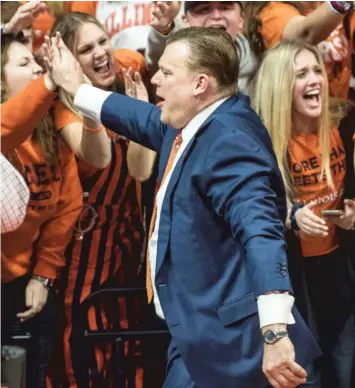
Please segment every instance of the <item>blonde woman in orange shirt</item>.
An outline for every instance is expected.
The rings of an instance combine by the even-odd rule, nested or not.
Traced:
[[[351,230],[355,223],[355,205],[346,182],[354,183],[354,173],[352,167],[352,143],[347,150],[348,143],[344,143],[337,128],[340,120],[344,114],[340,104],[330,108],[328,93],[328,83],[324,63],[316,48],[305,43],[285,42],[278,45],[268,51],[258,73],[253,101],[253,105],[270,134],[286,189],[289,207],[289,216],[285,225],[296,233],[300,249],[300,256],[296,261],[302,269],[305,278],[310,307],[323,353],[322,366],[323,387],[332,387],[350,388],[355,341],[354,332],[353,302],[351,296],[352,280],[350,274],[349,260],[354,251],[354,244],[346,244],[340,239],[343,233],[349,234],[349,241],[354,239],[354,234]],[[299,288],[300,284],[294,284],[296,301],[301,299],[305,291]],[[290,251],[289,259],[294,256],[298,248],[295,244]],[[331,216],[334,212],[339,215]],[[290,267],[291,279],[293,274]]]

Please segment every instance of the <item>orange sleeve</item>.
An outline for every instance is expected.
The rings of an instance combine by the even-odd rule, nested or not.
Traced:
[[[73,123],[77,122],[82,123],[82,119],[75,114],[62,103],[62,102],[59,101],[55,103],[54,108],[54,115],[55,127],[57,131],[61,130],[66,126]]]
[[[1,105],[1,151],[5,154],[13,150],[17,147],[29,137],[35,128],[48,111],[51,106],[56,94],[48,90],[45,85],[42,76],[39,79],[31,81],[22,91]]]
[[[93,16],[96,16],[96,10],[98,1],[72,1],[71,4],[71,12],[80,12],[89,14]]]
[[[118,49],[114,51],[116,76],[122,81],[123,81],[122,69],[131,67],[133,71],[137,71],[144,75],[146,70],[145,64],[145,60],[143,55],[135,51],[128,49]]]
[[[260,12],[259,16],[261,23],[261,33],[264,43],[265,47],[268,49],[272,47],[281,41],[284,29],[290,20],[294,17],[300,15],[300,12],[296,8],[291,5],[280,2],[270,2]]]
[[[33,23],[32,27],[33,43],[33,52],[36,53],[41,49],[41,45],[44,43],[44,39],[47,34],[49,34],[55,21],[55,16],[50,13],[46,12],[39,14],[38,16]]]
[[[64,142],[60,142],[59,155],[62,174],[62,180],[61,191],[56,212],[51,219],[44,224],[41,230],[40,236],[36,244],[36,252],[35,250],[36,264],[33,273],[36,275],[46,277],[52,279],[56,278],[60,269],[65,265],[64,253],[66,248],[72,237],[73,228],[82,208],[82,191],[77,169],[77,165],[74,154]]]

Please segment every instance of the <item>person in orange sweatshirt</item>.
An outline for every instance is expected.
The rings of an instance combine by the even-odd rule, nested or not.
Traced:
[[[65,263],[64,251],[71,237],[73,227],[82,207],[82,192],[78,176],[74,155],[62,140],[57,137],[51,120],[47,113],[55,93],[55,86],[47,75],[46,80],[51,83],[46,86],[41,74],[43,70],[35,61],[32,54],[21,42],[10,36],[2,36],[1,77],[2,102],[6,108],[2,110],[3,150],[8,159],[24,178],[30,190],[30,201],[23,224],[16,230],[2,235],[1,260],[1,322],[2,344],[7,344],[11,339],[11,328],[20,321],[26,331],[31,334],[32,342],[27,359],[27,388],[41,388],[45,386],[45,378],[51,347],[54,313],[51,287]],[[31,115],[27,129],[24,119]]]

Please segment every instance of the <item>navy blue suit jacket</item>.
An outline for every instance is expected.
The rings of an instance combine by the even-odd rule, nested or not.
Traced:
[[[245,388],[265,386],[266,380],[261,370],[263,342],[260,332],[257,305],[257,296],[271,290],[292,291],[287,269],[284,235],[284,222],[286,218],[286,205],[284,188],[269,136],[256,113],[251,109],[248,98],[239,94],[228,99],[207,119],[185,149],[172,174],[163,204],[160,219],[155,284],[169,330],[187,368],[196,385],[203,388]],[[154,150],[160,154],[159,176],[162,177],[177,130],[163,124],[160,120],[160,110],[153,105],[134,100],[124,96],[112,94],[104,102],[101,113],[101,122],[109,129]],[[320,354],[315,341],[296,310],[293,309],[296,324],[289,326],[290,335],[296,349],[296,359],[304,367]]]

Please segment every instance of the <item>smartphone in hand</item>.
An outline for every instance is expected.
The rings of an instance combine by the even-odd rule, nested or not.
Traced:
[[[321,213],[322,216],[325,217],[331,218],[332,217],[339,217],[343,215],[344,213],[344,211],[340,209],[336,209],[332,210],[322,210]]]

